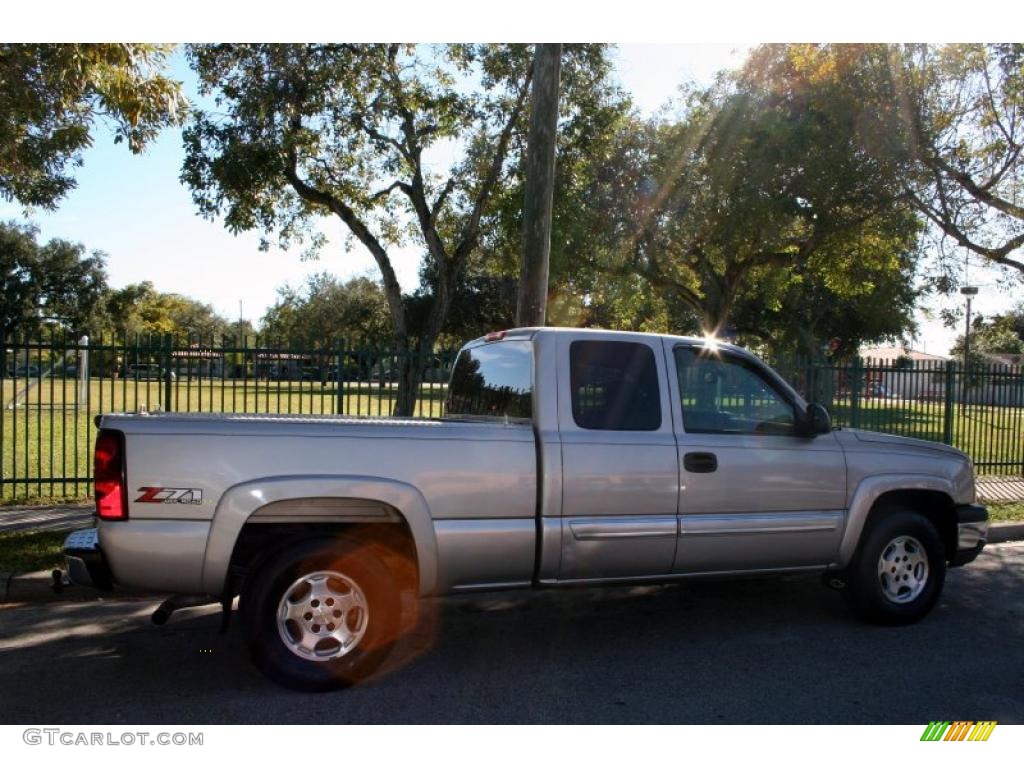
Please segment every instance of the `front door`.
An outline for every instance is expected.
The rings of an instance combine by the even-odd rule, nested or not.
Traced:
[[[678,406],[675,418],[680,469],[679,540],[673,568],[676,573],[759,570],[825,565],[836,560],[843,527],[846,498],[845,457],[833,433],[808,437],[797,434],[798,400],[761,363],[745,355],[699,344],[666,343],[675,372],[669,387]]]

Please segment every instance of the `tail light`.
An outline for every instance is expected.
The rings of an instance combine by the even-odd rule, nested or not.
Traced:
[[[125,472],[125,444],[124,435],[121,431],[103,429],[99,432],[96,441],[94,453],[94,484],[97,516],[104,520],[124,520],[128,518],[128,505]]]

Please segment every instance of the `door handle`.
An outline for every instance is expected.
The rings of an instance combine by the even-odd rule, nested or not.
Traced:
[[[708,473],[716,471],[717,467],[717,458],[715,454],[706,452],[691,452],[685,454],[683,460],[683,466],[687,471],[695,473]]]

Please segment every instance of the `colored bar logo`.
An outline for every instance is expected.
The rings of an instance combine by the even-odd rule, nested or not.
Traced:
[[[930,721],[921,737],[920,741],[987,741],[998,722],[995,721]]]

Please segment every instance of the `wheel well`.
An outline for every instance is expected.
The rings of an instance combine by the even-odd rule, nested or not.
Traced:
[[[234,546],[229,569],[229,590],[234,594],[240,593],[248,574],[262,562],[286,547],[303,540],[343,536],[375,548],[377,553],[399,580],[401,589],[418,589],[418,564],[414,540],[410,529],[401,516],[396,514],[397,519],[385,522],[247,522],[241,530]]]
[[[953,500],[946,494],[940,491],[922,490],[896,490],[882,494],[874,503],[868,517],[867,524],[871,522],[872,518],[886,508],[903,507],[911,509],[925,516],[936,529],[943,544],[947,559],[956,554],[958,533],[956,517]]]

